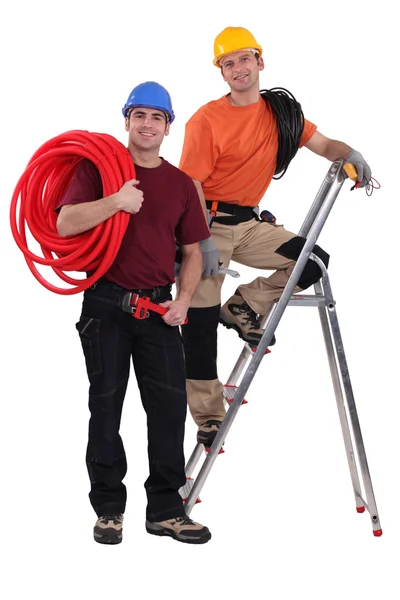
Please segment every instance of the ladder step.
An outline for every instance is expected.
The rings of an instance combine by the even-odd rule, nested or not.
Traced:
[[[226,401],[230,404],[232,403],[236,394],[238,387],[234,385],[229,384],[225,384],[224,387],[224,397]],[[247,400],[243,399],[241,404],[247,404],[248,402]]]
[[[302,295],[294,294],[289,301],[288,306],[327,306],[327,301],[324,295]]]
[[[180,488],[179,492],[184,502],[186,501],[194,484],[194,479],[190,477],[188,477],[186,483],[183,487]],[[196,498],[196,504],[201,502],[200,498]]]

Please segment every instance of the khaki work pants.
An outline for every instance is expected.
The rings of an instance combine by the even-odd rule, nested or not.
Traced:
[[[231,260],[247,266],[268,270],[277,269],[270,277],[259,277],[250,283],[238,286],[240,293],[249,306],[259,315],[265,315],[272,304],[281,294],[297,261],[279,255],[276,251],[280,246],[297,236],[280,226],[253,219],[236,225],[225,225],[214,222],[211,228],[212,237],[221,254],[221,259],[227,268]],[[221,302],[221,292],[224,276],[202,277],[194,296],[189,313],[189,322],[182,330],[186,351],[189,357],[197,353],[196,378],[187,378],[188,403],[193,418],[198,426],[211,419],[223,420],[225,413],[223,398],[223,386],[218,377],[210,379],[206,376],[202,377],[202,365],[208,359],[215,361],[215,376],[217,372],[216,365],[216,349],[213,357],[207,357],[212,343],[201,344],[197,334],[191,336],[189,326],[192,309],[203,309],[209,307],[217,307]],[[216,347],[216,330],[219,322],[214,317],[213,332],[210,332],[209,322],[204,322],[204,329],[210,337],[214,334]],[[197,311],[206,317],[208,311]],[[201,356],[199,352],[199,345],[201,345]],[[301,291],[298,286],[295,291]]]

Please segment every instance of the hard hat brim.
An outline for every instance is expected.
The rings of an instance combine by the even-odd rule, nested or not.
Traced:
[[[213,59],[213,63],[216,67],[221,68],[220,61],[227,56],[236,52],[245,51],[243,50],[248,50],[254,53],[258,53],[260,57],[262,54],[262,49],[260,45],[259,47],[255,48],[251,48],[247,47],[241,48],[236,49],[224,54],[219,55]]]
[[[128,114],[131,109],[140,107],[145,108],[149,108],[157,110],[163,112],[166,117],[168,122],[173,123],[175,116],[173,112],[172,114],[165,110],[165,108],[158,106],[150,106],[146,104],[139,103],[135,104],[129,106],[123,109],[123,115],[126,119],[128,115]]]

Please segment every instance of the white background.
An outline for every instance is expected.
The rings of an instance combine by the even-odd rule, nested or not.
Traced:
[[[398,241],[398,34],[392,1],[351,0],[328,3],[308,0],[267,3],[262,0],[203,3],[70,0],[64,3],[39,1],[2,4],[0,17],[1,71],[1,153],[2,379],[0,452],[2,576],[3,599],[138,598],[270,598],[274,600],[400,600],[398,556],[400,533],[399,490]],[[88,480],[84,461],[88,421],[86,372],[75,325],[80,313],[81,295],[63,297],[49,292],[34,279],[11,235],[8,212],[13,189],[33,153],[49,138],[72,129],[106,132],[127,143],[121,109],[134,85],[152,79],[169,88],[177,117],[162,148],[162,156],[178,165],[186,121],[199,106],[228,92],[218,70],[212,65],[214,37],[227,25],[248,27],[264,48],[265,71],[261,75],[261,87],[286,86],[301,103],[305,114],[326,135],[346,142],[364,154],[382,188],[369,197],[345,183],[318,242],[331,253],[330,274],[384,536],[375,539],[368,514],[356,513],[337,411],[316,310],[289,308],[277,330],[278,343],[261,365],[231,431],[191,517],[208,525],[214,537],[206,546],[190,546],[147,535],[144,528],[145,495],[143,483],[148,474],[145,417],[133,376],[124,406],[122,432],[128,458],[128,501],[122,545],[108,548],[92,542],[94,515],[87,498]],[[273,182],[260,206],[271,210],[288,229],[297,232],[330,164],[303,148],[281,181]],[[234,333],[221,329],[219,349],[220,376],[226,380],[242,347]],[[196,429],[189,415],[187,423],[186,455],[193,449]],[[222,299],[227,300],[239,280],[226,279]],[[256,272],[231,264],[240,270],[242,283],[252,280]]]

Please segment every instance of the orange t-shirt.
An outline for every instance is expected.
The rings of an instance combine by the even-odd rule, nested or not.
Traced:
[[[179,168],[192,178],[201,182],[206,199],[227,202],[254,207],[258,205],[271,181],[275,171],[278,146],[278,131],[275,117],[270,107],[261,96],[256,104],[244,106],[232,106],[226,96],[208,103],[199,109],[186,124],[185,137]],[[308,142],[318,127],[312,123],[304,119],[304,129],[300,143],[300,147]]]

